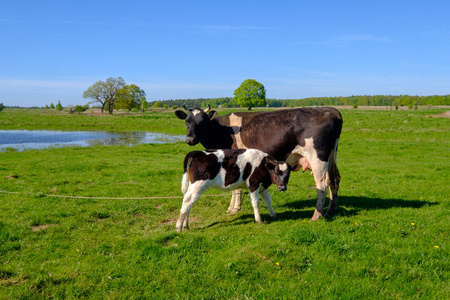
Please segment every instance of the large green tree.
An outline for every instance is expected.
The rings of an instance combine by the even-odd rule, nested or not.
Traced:
[[[118,97],[118,91],[126,86],[125,82],[122,77],[114,78],[109,77],[106,81],[98,81],[93,85],[88,88],[83,94],[83,98],[88,98],[93,100],[88,103],[90,104],[97,103],[101,103],[102,114],[106,106],[110,114],[112,114],[116,101]]]
[[[250,109],[255,106],[266,106],[266,93],[264,85],[260,83],[253,79],[248,79],[241,83],[241,84],[234,92],[234,97],[235,103],[243,107],[247,107]]]
[[[137,85],[131,84],[126,86],[118,91],[118,96],[117,103],[118,107],[130,110],[134,108],[144,108],[146,100],[146,96],[145,91],[141,90]]]

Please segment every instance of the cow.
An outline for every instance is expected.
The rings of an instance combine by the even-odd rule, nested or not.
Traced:
[[[259,196],[260,194],[269,211],[271,217],[276,219],[276,215],[273,209],[268,187],[273,183],[277,185],[279,191],[283,192],[287,189],[291,168],[286,162],[279,162],[269,155],[257,149],[220,149],[216,150],[196,151],[189,152],[185,157],[184,162],[184,173],[182,179],[182,191],[184,196],[179,218],[176,224],[177,231],[181,232],[182,228],[189,229],[189,214],[193,205],[198,199],[208,188],[213,187],[224,190],[248,189],[253,207],[256,222],[262,223],[259,211]]]
[[[180,110],[175,111],[175,115],[180,119],[185,120],[187,130],[186,143],[190,145],[202,144],[205,148],[224,149],[255,148],[267,153],[279,161],[286,161],[290,166],[299,165],[297,169],[310,170],[313,174],[317,191],[317,201],[312,220],[317,220],[324,215],[323,211],[328,188],[330,189],[330,201],[326,215],[332,217],[337,207],[337,197],[340,180],[340,175],[336,163],[338,144],[343,122],[342,117],[339,111],[330,107],[310,107],[278,110],[267,112],[237,112],[217,117],[217,112],[208,107],[204,110],[196,108],[190,109],[183,105],[187,112]],[[239,193],[234,193],[228,211],[235,212],[241,209],[241,199]]]

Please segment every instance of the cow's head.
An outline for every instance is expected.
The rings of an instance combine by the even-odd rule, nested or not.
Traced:
[[[269,156],[266,159],[265,165],[271,177],[272,183],[277,185],[278,190],[282,192],[286,191],[287,190],[287,186],[292,168],[291,166],[284,162],[280,162]]]
[[[188,109],[183,103],[183,107],[187,110],[187,113],[181,110],[175,111],[175,115],[180,119],[185,120],[187,130],[186,143],[190,145],[195,145],[199,143],[203,138],[208,130],[209,124],[217,115],[217,111],[211,111],[209,104],[207,109],[204,110],[196,108],[194,109]]]

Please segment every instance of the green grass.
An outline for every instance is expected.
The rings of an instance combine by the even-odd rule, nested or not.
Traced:
[[[71,298],[100,299],[300,299],[448,299],[450,295],[449,217],[450,119],[429,117],[443,110],[395,111],[375,111],[343,110],[344,128],[339,145],[338,162],[342,178],[337,215],[331,220],[310,221],[316,201],[316,191],[307,188],[315,184],[310,173],[293,173],[286,193],[271,192],[278,219],[273,222],[262,202],[260,207],[264,224],[256,224],[248,196],[244,200],[242,211],[234,215],[226,214],[229,196],[207,197],[224,193],[210,189],[194,206],[191,213],[191,231],[176,234],[175,224],[181,205],[180,186],[184,154],[201,146],[191,147],[182,143],[166,145],[140,145],[132,147],[117,147],[63,148],[0,153],[0,190],[14,193],[0,193],[0,298],[11,299]],[[19,111],[12,113],[5,109],[0,115],[0,129],[16,128],[80,129],[80,122],[90,129],[156,130],[184,134],[184,122],[175,118],[172,111],[151,112],[141,115],[96,116],[76,115],[43,116],[37,111]],[[127,198],[123,199],[82,199],[49,197],[44,195]],[[175,197],[160,199],[140,199],[146,197]]]
[[[184,132],[184,122],[175,122],[173,110],[149,110],[144,113],[140,113],[116,112],[112,115],[106,114],[100,114],[100,110],[94,110],[95,114],[84,113],[78,114],[69,114],[64,111],[58,111],[50,109],[14,109],[8,108],[3,110],[0,116],[0,129],[30,130],[37,129],[66,130],[95,130],[118,131],[124,131],[128,130],[170,133]]]

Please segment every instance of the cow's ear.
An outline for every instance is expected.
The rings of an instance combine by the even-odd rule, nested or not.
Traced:
[[[293,171],[295,172],[301,169],[302,166],[298,163],[293,164],[292,166],[290,166],[292,170]]]
[[[211,111],[208,113],[208,116],[211,121],[212,120],[217,116],[217,111],[213,111],[215,110]]]
[[[176,110],[175,113],[175,114],[178,118],[183,120],[186,119],[187,115],[186,113],[180,110]]]

